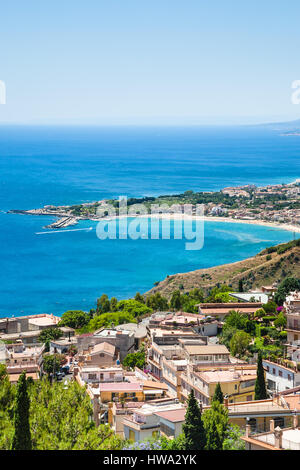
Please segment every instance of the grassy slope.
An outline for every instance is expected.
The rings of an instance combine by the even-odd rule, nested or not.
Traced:
[[[172,292],[177,289],[181,289],[182,293],[197,287],[202,289],[207,292],[218,284],[224,284],[231,285],[235,291],[238,289],[238,283],[241,278],[244,282],[244,291],[264,285],[270,285],[275,281],[279,282],[286,277],[291,276],[300,278],[300,252],[299,239],[296,242],[279,245],[273,248],[275,251],[269,254],[265,250],[253,257],[242,261],[230,264],[173,275],[168,277],[146,293],[146,295],[158,292],[169,298]],[[283,254],[279,252],[286,250]],[[269,256],[271,259],[266,258]]]

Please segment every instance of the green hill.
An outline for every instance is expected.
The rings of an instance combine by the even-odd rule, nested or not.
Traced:
[[[290,276],[300,278],[300,238],[298,240],[268,248],[259,253],[255,256],[242,261],[229,264],[172,275],[155,285],[146,295],[153,294],[159,292],[164,296],[169,298],[174,290],[179,289],[184,293],[189,291],[194,288],[202,288],[206,294],[213,287],[217,285],[226,284],[230,286],[235,290],[238,290],[239,280],[243,279],[244,291],[266,285],[270,285],[276,282],[280,282],[285,278]]]

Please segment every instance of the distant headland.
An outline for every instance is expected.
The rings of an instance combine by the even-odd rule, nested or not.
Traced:
[[[186,191],[182,194],[166,195],[155,197],[127,198],[127,207],[131,208],[129,217],[139,216],[177,219],[183,216],[184,206],[190,206],[190,217],[197,218],[196,205],[203,205],[204,211],[204,220],[246,223],[275,226],[291,231],[300,232],[300,178],[291,183],[270,185],[263,187],[258,187],[252,184],[235,187],[227,187],[215,192],[200,192]],[[90,220],[99,221],[108,217],[110,212],[105,209],[112,208],[116,217],[125,217],[119,213],[119,199],[105,199],[76,205],[57,206],[47,205],[42,208],[23,210],[18,209],[8,211],[9,213],[56,217],[57,221],[43,227],[49,229],[60,229],[76,224],[81,220]],[[147,209],[147,214],[132,210],[135,204],[142,204]]]

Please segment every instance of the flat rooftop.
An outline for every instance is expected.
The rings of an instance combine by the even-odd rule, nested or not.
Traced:
[[[44,326],[55,325],[58,323],[56,319],[56,317],[47,317],[41,316],[43,317],[37,317],[30,319],[29,318],[29,323],[36,326]]]
[[[185,344],[184,347],[188,354],[191,355],[201,355],[220,354],[224,354],[228,355],[230,354],[226,346],[224,345],[193,345]]]
[[[222,383],[226,382],[243,381],[252,380],[256,379],[256,373],[253,369],[248,371],[246,370],[240,371],[242,370],[229,371],[231,370],[223,370],[209,371],[199,372],[198,374],[205,382],[210,383],[215,383],[219,382]]]

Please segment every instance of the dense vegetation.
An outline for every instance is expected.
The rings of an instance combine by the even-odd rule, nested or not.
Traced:
[[[10,384],[4,367],[0,364],[0,450],[18,449],[49,450],[117,450],[124,447],[124,441],[118,436],[114,434],[108,425],[102,425],[97,428],[92,418],[92,409],[91,402],[84,389],[75,382],[71,382],[66,385],[56,382],[51,385],[47,379],[41,380],[34,383],[28,379],[22,373],[17,386]]]

